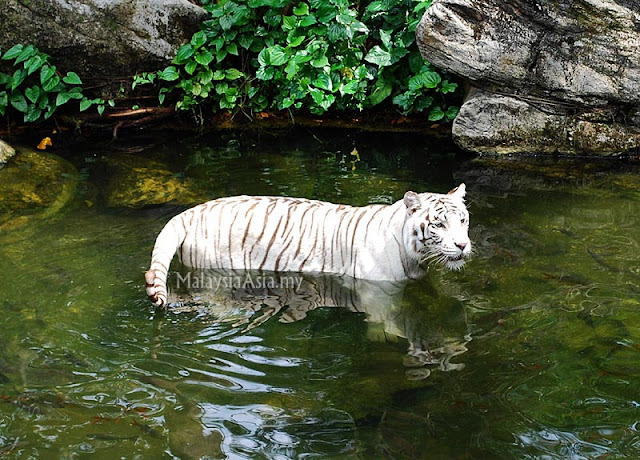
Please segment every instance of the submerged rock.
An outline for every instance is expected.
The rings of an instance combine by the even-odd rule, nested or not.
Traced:
[[[117,207],[138,208],[169,203],[188,206],[200,203],[209,200],[206,196],[197,192],[193,183],[190,179],[185,179],[170,170],[167,165],[161,162],[127,154],[109,156],[105,161],[109,174],[109,178],[105,188],[105,198],[107,207]]]
[[[0,170],[0,230],[7,230],[18,228],[35,219],[44,219],[52,217],[58,213],[74,198],[77,186],[78,174],[75,167],[57,155],[32,151],[20,151],[5,168]]]
[[[465,102],[454,125],[454,138],[465,149],[476,152],[509,153],[550,153],[610,154],[637,150],[640,135],[638,111],[640,104],[640,54],[636,52],[640,45],[640,11],[626,0],[568,1],[517,0],[513,2],[468,0],[436,0],[423,17],[417,29],[418,44],[425,58],[435,65],[471,80],[474,86],[482,89]]]

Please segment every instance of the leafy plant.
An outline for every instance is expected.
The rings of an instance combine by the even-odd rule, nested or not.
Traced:
[[[179,95],[176,107],[185,110],[204,103],[212,104],[214,110],[257,112],[273,109],[281,110],[306,109],[317,115],[330,110],[363,110],[385,103],[393,104],[404,114],[427,111],[430,120],[453,119],[458,109],[447,102],[458,85],[446,79],[422,58],[415,42],[415,29],[423,12],[432,0],[375,0],[369,3],[351,3],[347,0],[305,0],[292,3],[288,0],[219,0],[202,2],[211,15],[189,42],[179,49],[172,65],[158,72],[136,76],[133,85],[161,82],[160,101],[164,101],[167,94],[176,91]]]
[[[100,115],[104,111],[105,103],[113,105],[112,101],[105,101],[99,98],[91,99],[85,97],[82,91],[82,82],[79,76],[74,72],[68,72],[64,75],[60,74],[55,67],[49,63],[49,56],[32,45],[17,44],[0,56],[3,61],[13,61],[14,72],[12,74],[0,72],[0,115],[4,116],[9,106],[24,114],[24,122],[33,122],[51,117],[56,109],[72,100],[80,100],[79,108],[82,112],[95,104]]]

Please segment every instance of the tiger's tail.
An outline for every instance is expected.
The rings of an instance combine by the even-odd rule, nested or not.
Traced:
[[[184,224],[182,215],[178,215],[169,221],[157,237],[152,254],[152,258],[149,270],[145,272],[146,292],[151,302],[158,306],[166,305],[168,296],[167,286],[166,284],[169,267],[175,253],[182,244],[186,236],[186,228]]]

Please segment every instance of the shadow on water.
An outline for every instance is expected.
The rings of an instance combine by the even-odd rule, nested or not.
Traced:
[[[314,455],[323,458],[637,458],[640,454],[638,363],[640,359],[640,275],[639,250],[640,183],[637,166],[572,160],[505,161],[463,158],[445,146],[424,144],[424,138],[392,138],[305,131],[281,137],[228,136],[158,142],[117,141],[98,147],[59,151],[78,172],[64,177],[61,187],[73,179],[62,206],[59,199],[36,200],[1,219],[0,244],[0,458],[124,457],[129,458],[297,458]],[[427,280],[388,285],[327,276],[303,276],[263,273],[190,272],[173,267],[174,304],[167,310],[155,310],[144,297],[143,276],[156,235],[169,218],[194,202],[234,194],[294,195],[359,205],[397,200],[407,189],[445,192],[462,181],[467,183],[474,257],[462,272],[452,274],[434,266]],[[173,193],[183,198],[163,205],[153,204]]]

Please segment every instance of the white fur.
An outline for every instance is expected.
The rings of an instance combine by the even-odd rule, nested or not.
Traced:
[[[407,192],[403,199],[391,205],[377,205],[354,207],[312,200],[278,197],[233,197],[214,200],[188,210],[170,220],[158,237],[153,251],[151,267],[145,276],[149,298],[158,305],[163,305],[167,300],[166,279],[169,266],[176,250],[185,266],[201,269],[217,268],[230,269],[335,273],[363,279],[397,281],[423,276],[428,262],[437,261],[454,270],[460,269],[472,251],[468,235],[468,213],[464,204],[465,186],[461,185],[447,194],[440,194]]]

